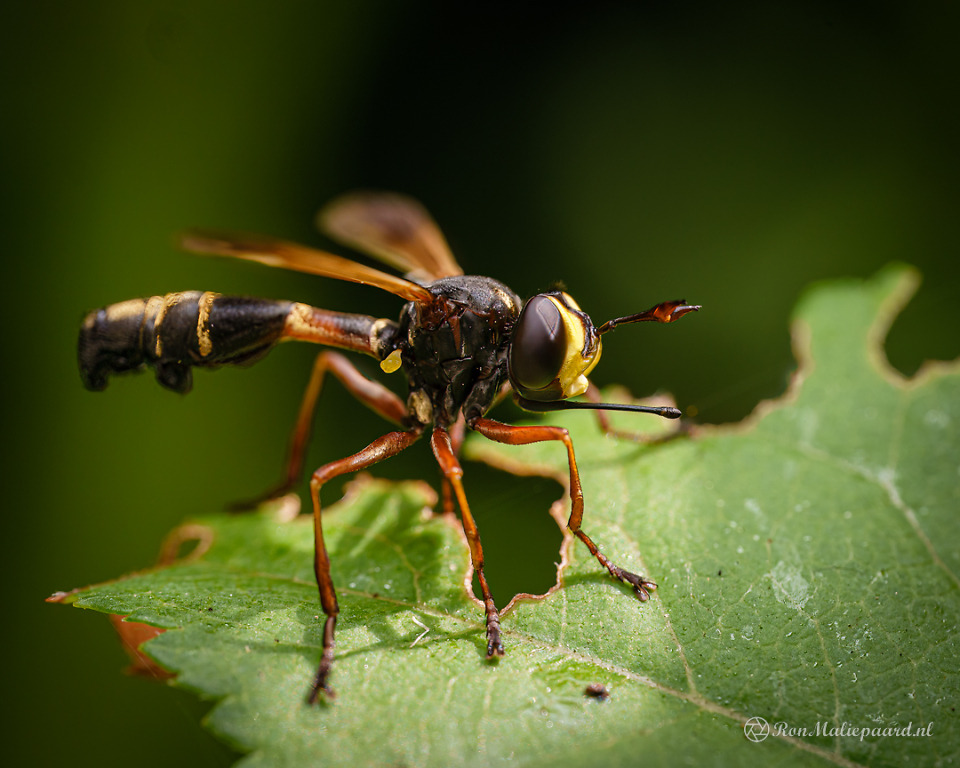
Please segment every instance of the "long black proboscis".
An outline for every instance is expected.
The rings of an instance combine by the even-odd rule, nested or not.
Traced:
[[[588,410],[609,410],[633,412],[648,413],[671,419],[681,418],[681,411],[673,407],[646,406],[627,404],[605,403],[596,403],[573,401],[556,401],[544,402],[534,401],[521,397],[517,397],[517,403],[523,409],[534,412],[545,412],[561,410],[581,409]]]

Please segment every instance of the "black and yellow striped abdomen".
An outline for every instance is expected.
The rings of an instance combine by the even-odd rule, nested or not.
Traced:
[[[110,374],[153,367],[160,385],[178,392],[187,393],[192,385],[192,368],[249,363],[265,354],[281,340],[297,340],[361,352],[383,360],[395,346],[396,323],[363,315],[328,311],[297,302],[225,295],[210,292],[190,291],[130,300],[89,312],[82,325],[78,342],[78,354],[81,376],[86,388],[97,391],[105,389]]]
[[[191,291],[131,300],[101,308],[88,314],[81,328],[78,345],[78,352],[81,375],[87,389],[100,390],[106,388],[109,374],[139,369],[148,366],[154,368],[160,384],[177,392],[188,392],[192,385],[191,367],[209,367],[250,361],[269,350],[282,336],[294,302],[227,296],[209,292]]]

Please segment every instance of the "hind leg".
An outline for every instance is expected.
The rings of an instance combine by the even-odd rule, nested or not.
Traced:
[[[308,384],[303,396],[295,426],[290,439],[286,468],[283,480],[265,493],[253,499],[234,503],[230,508],[239,511],[255,508],[265,501],[279,497],[289,492],[301,476],[306,451],[311,435],[316,405],[327,373],[331,374],[357,399],[372,410],[398,426],[404,426],[408,415],[407,408],[397,395],[378,382],[367,378],[342,354],[330,351],[322,351],[316,358]]]

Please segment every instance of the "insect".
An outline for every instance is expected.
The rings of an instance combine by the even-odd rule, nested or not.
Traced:
[[[404,278],[328,253],[284,241],[254,236],[190,230],[181,239],[189,251],[236,258],[377,287],[406,300],[397,321],[325,310],[297,302],[220,295],[212,292],[181,292],[112,304],[87,314],[77,343],[81,376],[87,389],[104,390],[111,374],[152,367],[161,386],[184,394],[192,387],[192,369],[252,362],[282,341],[295,340],[362,353],[377,358],[384,373],[403,371],[409,390],[405,401],[378,381],[366,378],[342,353],[325,349],[317,355],[293,431],[284,480],[262,499],[283,495],[300,477],[316,402],[325,376],[334,375],[354,397],[397,426],[356,453],[315,470],[310,481],[315,538],[314,567],[324,619],[322,655],[307,699],[311,703],[335,696],[330,682],[339,609],[323,534],[320,490],[331,478],[361,470],[399,453],[426,434],[442,474],[443,506],[451,515],[458,505],[484,607],[488,659],[504,655],[500,616],[487,582],[480,536],[465,494],[458,456],[467,427],[496,442],[513,445],[550,441],[562,442],[567,452],[571,505],[568,526],[613,578],[630,585],[643,602],[657,584],[612,563],[582,528],[584,500],[572,442],[566,429],[547,425],[514,426],[486,417],[487,412],[512,391],[515,401],[529,412],[576,408],[646,412],[673,419],[681,415],[676,408],[602,403],[588,376],[600,358],[602,336],[621,324],[646,321],[670,323],[701,307],[673,300],[596,327],[568,294],[558,289],[540,293],[524,302],[505,285],[489,277],[463,274],[434,221],[419,203],[398,194],[369,192],[346,195],[321,210],[317,223],[331,238],[374,257],[404,273]],[[569,401],[584,394],[588,401]]]

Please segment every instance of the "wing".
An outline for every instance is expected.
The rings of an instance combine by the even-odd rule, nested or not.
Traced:
[[[375,257],[405,273],[409,279],[422,283],[464,273],[453,256],[439,228],[421,204],[410,198],[395,193],[375,192],[357,192],[340,197],[321,209],[317,217],[318,228],[333,239]]]
[[[285,241],[252,235],[222,233],[198,230],[191,230],[181,235],[180,244],[188,251],[205,254],[239,258],[267,265],[378,287],[410,301],[432,303],[435,297],[424,287],[404,278],[389,274],[332,254]]]

